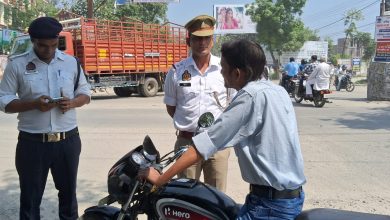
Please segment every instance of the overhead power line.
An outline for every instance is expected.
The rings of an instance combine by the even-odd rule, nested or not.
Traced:
[[[317,31],[324,28],[328,27],[345,19],[347,17],[345,16],[340,19],[331,23],[315,29]],[[377,3],[381,0],[377,0],[364,7],[356,11],[355,13],[359,12],[375,4],[376,3]]]

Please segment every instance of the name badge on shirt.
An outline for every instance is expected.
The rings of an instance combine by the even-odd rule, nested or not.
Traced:
[[[188,87],[192,86],[191,85],[191,75],[188,70],[185,70],[183,74],[182,75],[182,79],[179,83],[179,86]]]

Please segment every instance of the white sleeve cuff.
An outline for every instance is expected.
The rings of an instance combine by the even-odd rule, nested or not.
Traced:
[[[167,105],[172,106],[176,106],[176,99],[165,95],[164,98],[164,103]]]
[[[199,134],[192,138],[194,144],[197,151],[201,154],[204,159],[205,160],[210,159],[208,158],[215,154],[218,150],[209,137],[207,131],[206,131]]]

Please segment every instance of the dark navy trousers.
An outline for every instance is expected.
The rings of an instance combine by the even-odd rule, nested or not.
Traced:
[[[81,141],[79,135],[77,134],[58,142],[47,142],[43,143],[19,138],[16,150],[16,168],[19,175],[20,191],[21,189],[20,200],[20,220],[40,220],[40,206],[46,183],[48,174],[50,169],[54,182],[55,186],[58,191],[59,207],[59,218],[62,220],[76,220],[78,217],[78,206],[76,196],[76,191],[77,173],[79,161],[79,157],[81,150]]]

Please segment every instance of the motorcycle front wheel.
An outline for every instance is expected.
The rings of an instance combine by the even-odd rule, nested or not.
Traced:
[[[326,99],[325,99],[323,94],[319,94],[319,95],[313,97],[313,100],[315,107],[319,107],[319,108],[324,106],[326,102]]]
[[[303,95],[300,94],[298,90],[298,88],[296,88],[293,95],[294,99],[296,102],[297,103],[303,102],[302,101],[304,97],[303,96]]]
[[[355,86],[353,82],[349,81],[346,86],[346,91],[351,92],[354,90]]]

